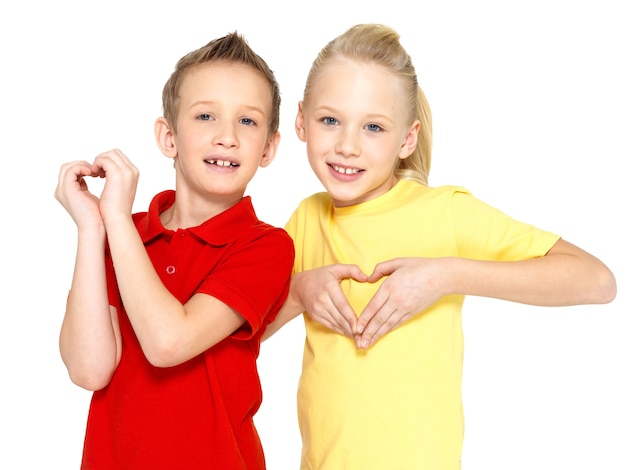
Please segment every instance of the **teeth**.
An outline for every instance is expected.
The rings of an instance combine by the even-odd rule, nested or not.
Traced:
[[[208,163],[212,164],[216,164],[218,166],[227,167],[231,167],[238,166],[230,162],[222,160],[208,160]]]
[[[341,167],[334,165],[332,165],[333,169],[338,172],[344,174],[350,175],[355,174],[361,171],[360,169],[352,168],[347,168]]]

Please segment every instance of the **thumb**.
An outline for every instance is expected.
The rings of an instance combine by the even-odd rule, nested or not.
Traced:
[[[359,282],[368,282],[368,275],[362,271],[358,265],[352,264],[338,264],[333,267],[333,273],[340,281],[344,279],[351,279],[355,280]]]

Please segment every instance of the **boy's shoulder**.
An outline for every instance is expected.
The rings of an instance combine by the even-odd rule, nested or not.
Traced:
[[[259,220],[255,225],[253,230],[249,232],[248,236],[255,238],[262,237],[270,237],[276,239],[276,243],[285,243],[289,245],[293,245],[293,242],[287,231],[282,227],[276,226]]]

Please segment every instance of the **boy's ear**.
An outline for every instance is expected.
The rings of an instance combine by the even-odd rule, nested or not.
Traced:
[[[169,158],[173,158],[178,157],[174,133],[168,121],[163,117],[159,117],[156,121],[154,127],[155,136],[157,144],[164,155]]]
[[[404,159],[410,156],[415,150],[417,146],[418,138],[418,134],[420,126],[419,120],[415,120],[411,125],[406,135],[403,143],[398,154],[398,158]]]
[[[303,142],[306,142],[306,133],[304,125],[304,120],[303,103],[301,100],[298,104],[298,110],[295,121],[295,127],[298,138]]]
[[[273,135],[269,137],[263,154],[260,161],[259,166],[264,167],[268,166],[273,160],[275,158],[278,147],[280,140],[280,134],[277,130]]]

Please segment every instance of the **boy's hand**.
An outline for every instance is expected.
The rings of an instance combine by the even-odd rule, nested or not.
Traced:
[[[55,197],[68,212],[74,221],[79,227],[91,224],[103,224],[99,209],[99,201],[98,197],[89,192],[85,177],[97,177],[99,176],[93,169],[91,164],[85,161],[73,161],[65,164],[61,167],[58,180],[58,184],[54,194]]]
[[[100,202],[99,206],[102,217],[105,221],[118,216],[128,217],[132,212],[132,208],[135,197],[139,175],[138,170],[120,150],[115,149],[98,155],[92,165],[92,171],[99,176],[107,178],[100,198]]]
[[[440,264],[437,259],[421,258],[398,258],[377,264],[367,282],[376,282],[385,276],[389,276],[381,285],[376,293],[366,306],[357,321],[357,333],[355,341],[358,348],[368,348],[381,337],[388,332],[397,327],[435,302],[444,294],[441,283]]]
[[[346,336],[353,337],[356,331],[357,317],[341,288],[340,283],[343,279],[351,278],[359,282],[367,282],[367,275],[361,271],[359,267],[355,265],[334,264],[302,272],[292,276],[291,291],[298,297],[300,304],[312,319],[320,323],[330,329]]]

